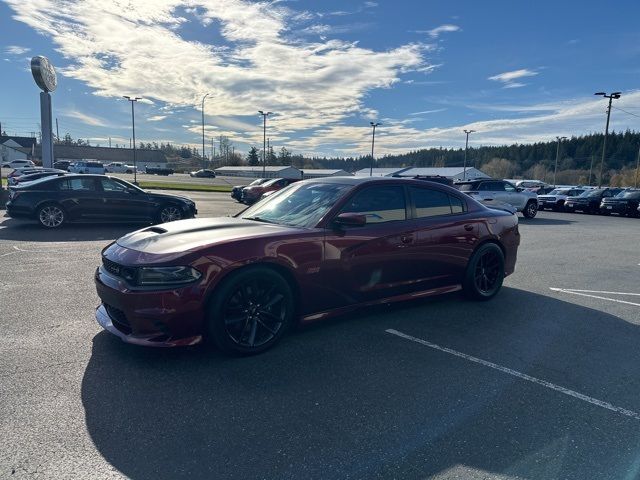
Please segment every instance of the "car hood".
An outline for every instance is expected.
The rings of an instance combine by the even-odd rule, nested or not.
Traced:
[[[120,238],[116,242],[118,246],[137,251],[152,254],[184,253],[202,248],[230,241],[272,234],[278,234],[284,231],[292,231],[297,229],[290,227],[231,217],[222,217],[220,218],[209,218],[184,220],[167,223],[145,228],[128,234]]]

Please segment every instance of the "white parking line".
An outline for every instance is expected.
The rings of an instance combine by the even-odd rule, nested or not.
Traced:
[[[612,298],[604,297],[600,295],[594,295],[591,293],[597,293],[613,295],[640,296],[640,294],[633,293],[615,292],[597,291],[581,290],[550,287],[550,290],[557,292],[570,294],[592,298],[609,301],[617,303],[625,304],[635,306],[640,306],[640,303],[631,302]]]
[[[386,329],[387,333],[403,338],[428,347],[499,371],[519,378],[545,387],[586,402],[628,417],[640,420],[640,413],[635,412],[624,408],[615,406],[611,404],[558,385],[552,383],[517,371],[452,349],[440,346],[419,338],[411,336],[393,329]]]

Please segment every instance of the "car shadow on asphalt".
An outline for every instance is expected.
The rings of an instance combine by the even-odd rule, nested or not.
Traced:
[[[116,239],[130,232],[145,227],[146,223],[82,224],[65,225],[53,230],[44,228],[34,222],[20,219],[0,218],[0,232],[0,240],[24,241],[33,242],[57,242],[80,241],[88,241],[112,239]]]
[[[425,478],[451,471],[465,477],[477,472],[526,478],[624,478],[637,460],[640,437],[638,421],[548,389],[386,333],[389,328],[496,363],[632,410],[640,411],[640,385],[637,381],[640,362],[640,328],[622,318],[549,296],[506,287],[490,302],[469,302],[456,294],[389,307],[376,307],[295,331],[270,351],[256,357],[230,358],[204,346],[175,349],[151,349],[127,345],[104,331],[94,337],[91,357],[84,374],[81,390],[87,429],[100,454],[121,473],[131,479],[228,478]]]
[[[547,218],[538,216],[532,219],[528,219],[524,217],[521,217],[518,219],[520,224],[533,225],[568,225],[576,222],[575,220],[567,219]]]

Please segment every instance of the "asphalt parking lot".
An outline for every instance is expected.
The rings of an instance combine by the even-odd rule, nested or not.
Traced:
[[[267,479],[469,478],[474,479],[640,479],[640,256],[638,241],[639,219],[542,212],[533,220],[521,219],[522,242],[516,270],[497,297],[488,303],[473,303],[456,294],[405,304],[370,309],[294,331],[270,352],[251,358],[227,358],[204,346],[181,349],[147,349],[124,344],[100,328],[93,318],[98,300],[92,278],[104,245],[137,226],[75,226],[48,233],[34,225],[0,217],[0,478]],[[189,192],[202,216],[229,215],[242,209],[225,194]]]

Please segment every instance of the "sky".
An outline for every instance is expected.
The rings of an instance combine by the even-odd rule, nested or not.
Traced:
[[[39,130],[39,91],[28,68],[31,56],[46,55],[57,69],[58,87],[53,94],[53,118],[58,119],[59,133],[102,145],[128,144],[131,134],[131,105],[122,95],[143,97],[136,105],[136,139],[146,142],[169,142],[202,148],[202,100],[204,96],[207,155],[213,138],[226,135],[239,153],[263,144],[263,121],[257,110],[275,112],[267,119],[267,134],[273,147],[308,156],[359,156],[371,153],[371,122],[377,122],[375,156],[433,147],[464,148],[464,129],[471,130],[469,146],[529,143],[604,131],[606,100],[593,93],[619,91],[623,96],[613,104],[611,130],[640,129],[640,2],[634,0],[597,3],[587,0],[539,1],[465,0],[288,1],[212,0],[0,0],[0,122],[8,134],[28,135]]]

